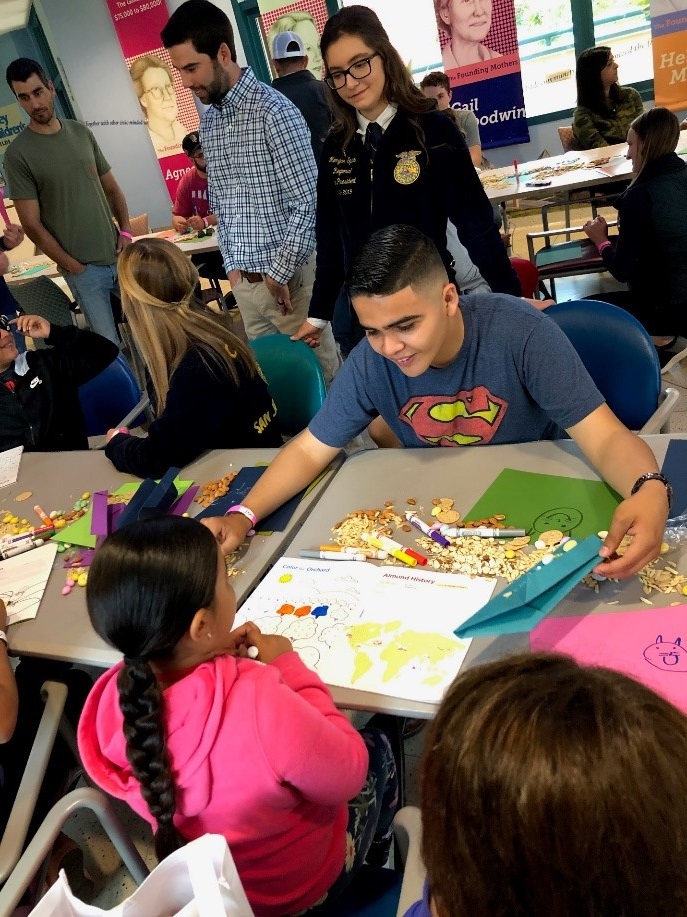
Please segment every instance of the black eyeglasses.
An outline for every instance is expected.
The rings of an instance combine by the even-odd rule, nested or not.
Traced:
[[[348,75],[350,75],[356,80],[362,79],[370,75],[372,68],[372,60],[376,57],[381,56],[380,52],[376,52],[368,57],[355,62],[348,69],[336,72],[327,76],[325,80],[332,89],[338,90],[345,87]]]

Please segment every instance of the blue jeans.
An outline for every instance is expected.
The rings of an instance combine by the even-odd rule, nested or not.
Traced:
[[[383,866],[387,859],[393,838],[393,820],[398,804],[398,782],[395,762],[389,739],[380,729],[368,726],[359,731],[367,746],[369,755],[369,769],[365,784],[359,794],[348,803],[349,815],[346,837],[346,856],[342,871],[323,899],[305,912],[310,917],[327,917],[328,905],[335,904],[336,899],[348,886],[365,861],[371,866]]]
[[[65,280],[87,320],[91,330],[109,339],[119,346],[120,343],[110,301],[110,291],[119,291],[116,262],[108,265],[87,264],[84,271],[79,274],[64,273]]]

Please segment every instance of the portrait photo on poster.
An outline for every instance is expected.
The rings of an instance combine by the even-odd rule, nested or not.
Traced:
[[[162,49],[155,49],[155,53],[149,53],[128,62],[130,75],[134,86],[145,122],[158,159],[182,152],[181,142],[188,131],[198,126],[198,114],[192,100],[183,122],[179,116],[179,102],[172,68],[161,56],[167,53]]]
[[[302,40],[308,59],[307,68],[317,80],[323,80],[323,61],[320,49],[320,34],[329,15],[324,0],[300,0],[300,2],[285,4],[275,9],[273,3],[259,3],[263,31],[266,46],[270,55],[276,36],[287,31],[296,33]]]
[[[513,0],[434,0],[434,4],[445,72],[467,67],[517,52],[517,33]]]

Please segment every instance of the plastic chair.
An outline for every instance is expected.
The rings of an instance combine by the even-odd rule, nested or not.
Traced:
[[[543,293],[548,296],[544,281],[549,280],[551,287],[551,298],[555,298],[555,279],[565,277],[604,272],[606,267],[594,243],[586,237],[582,226],[566,226],[560,229],[549,230],[547,216],[543,207],[542,218],[545,230],[526,234],[529,259],[536,267],[539,273],[539,286]],[[551,245],[551,237],[564,234],[569,241]],[[544,246],[534,253],[534,240],[544,239]],[[592,210],[595,217],[599,201],[589,201],[592,205]],[[617,226],[617,220],[609,220],[608,227]],[[570,240],[573,234],[583,235],[582,239]]]
[[[150,227],[148,213],[142,213],[142,214],[130,217],[130,222],[131,232],[134,237],[145,235],[150,233]]]
[[[276,334],[254,339],[250,344],[267,381],[269,390],[277,406],[277,417],[280,428],[286,435],[294,435],[304,429],[322,405],[326,397],[326,387],[322,370],[313,350],[302,341],[291,341],[288,335]]]
[[[52,324],[67,326],[74,324],[74,305],[67,295],[50,278],[43,276],[12,284],[12,293],[26,314],[40,315]]]
[[[142,882],[148,871],[136,849],[128,837],[124,828],[112,810],[108,799],[99,791],[86,787],[72,791],[55,804],[22,855],[30,823],[59,729],[79,762],[75,739],[72,729],[63,713],[67,696],[67,687],[61,682],[45,681],[42,690],[45,706],[12,810],[0,846],[0,881],[5,883],[0,892],[0,914],[11,914],[34,878],[41,868],[65,822],[76,809],[86,807],[94,811],[136,882]]]
[[[626,426],[643,434],[665,432],[668,421],[680,398],[678,389],[662,386],[659,359],[651,338],[639,321],[626,311],[612,304],[593,300],[580,300],[555,304],[544,313],[559,325],[574,346],[587,370],[611,409]]]
[[[510,258],[510,262],[518,277],[521,286],[522,296],[528,298],[533,298],[539,287],[539,272],[536,266],[533,262],[526,259],[514,256]]]
[[[123,357],[120,355],[98,375],[79,387],[79,399],[87,430],[87,436],[99,436],[105,434],[108,429],[119,426],[138,426],[146,420],[152,420],[147,394],[142,394],[133,372]]]
[[[575,136],[572,125],[568,125],[566,126],[557,127],[558,133],[562,148],[564,152],[575,151],[582,149]]]

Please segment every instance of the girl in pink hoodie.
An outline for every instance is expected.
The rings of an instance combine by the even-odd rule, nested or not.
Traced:
[[[160,860],[186,842],[209,832],[225,835],[251,905],[259,917],[294,914],[337,896],[362,862],[385,862],[397,796],[396,774],[388,739],[375,728],[358,733],[335,707],[329,691],[317,675],[303,664],[286,637],[264,634],[250,622],[232,631],[237,603],[219,547],[209,529],[189,518],[168,516],[131,524],[107,538],[93,560],[87,590],[89,615],[97,634],[123,653],[124,660],[99,678],[86,703],[78,729],[79,750],[89,775],[106,792],[125,801],[154,827],[156,852]],[[258,650],[257,661],[247,656],[249,646]]]

